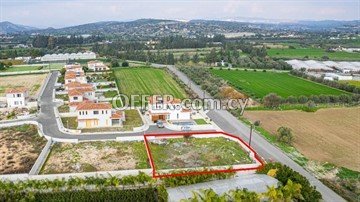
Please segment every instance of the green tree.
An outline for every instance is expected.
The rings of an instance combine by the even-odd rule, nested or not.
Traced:
[[[283,143],[291,144],[293,140],[293,136],[292,131],[291,129],[287,127],[282,126],[280,127],[279,127],[277,131],[278,133],[278,141],[285,142]]]
[[[199,63],[200,59],[198,54],[197,52],[194,56],[193,54],[192,60],[195,64]]]
[[[273,93],[271,93],[267,95],[263,98],[263,103],[265,107],[268,107],[275,108],[279,106],[281,102],[281,96],[280,98],[277,94]]]

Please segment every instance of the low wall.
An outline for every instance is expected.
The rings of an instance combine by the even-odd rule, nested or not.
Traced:
[[[205,124],[207,125],[186,125],[186,129],[193,131],[198,130],[216,130],[217,128],[210,124]],[[165,127],[171,130],[178,131],[184,131],[184,126],[172,124],[166,123],[165,122],[164,127]]]
[[[65,128],[63,125],[60,114],[59,113],[57,107],[54,107],[54,112],[58,127],[60,131],[65,133],[72,134],[80,134],[81,132],[81,130],[77,130]]]
[[[106,88],[102,89],[96,89],[96,92],[101,92],[114,91],[118,91],[118,89],[116,88]]]
[[[52,140],[48,140],[48,141],[42,150],[34,164],[31,169],[29,173],[29,175],[35,175],[39,174],[40,171],[48,156],[51,150],[51,147],[53,143]]]

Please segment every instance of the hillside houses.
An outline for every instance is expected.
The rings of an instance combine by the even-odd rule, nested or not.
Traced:
[[[91,128],[122,126],[122,124],[125,119],[125,115],[124,111],[120,111],[112,109],[112,104],[105,102],[99,102],[99,101],[95,93],[97,87],[87,82],[85,74],[79,64],[69,64],[64,66],[66,70],[65,75],[65,83],[64,88],[66,93],[68,97],[68,102],[69,110],[70,114],[75,114],[78,125],[78,129]]]

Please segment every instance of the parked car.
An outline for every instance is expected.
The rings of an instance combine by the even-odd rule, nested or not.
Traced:
[[[160,120],[159,119],[156,123],[158,128],[164,128],[164,125],[162,121]]]

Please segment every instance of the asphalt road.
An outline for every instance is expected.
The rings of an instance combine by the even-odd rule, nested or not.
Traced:
[[[266,140],[259,134],[253,131],[251,147],[255,149],[259,155],[266,159],[272,159],[286,165],[290,167],[294,170],[298,172],[309,180],[312,185],[316,186],[317,190],[321,193],[324,200],[327,201],[332,201],[336,202],[345,201],[345,200],[329,188],[327,187],[312,175],[286,155],[281,150],[274,146]],[[221,129],[227,132],[232,134],[237,135],[244,140],[248,142],[249,140],[249,135],[250,131],[249,127],[239,120],[226,110],[210,110],[207,114]],[[156,65],[155,63],[154,67],[166,67],[176,75],[180,79],[186,84],[191,87],[192,90],[199,95],[200,98],[212,98],[209,94],[205,93],[202,89],[188,78],[188,77],[173,66],[169,65]]]

